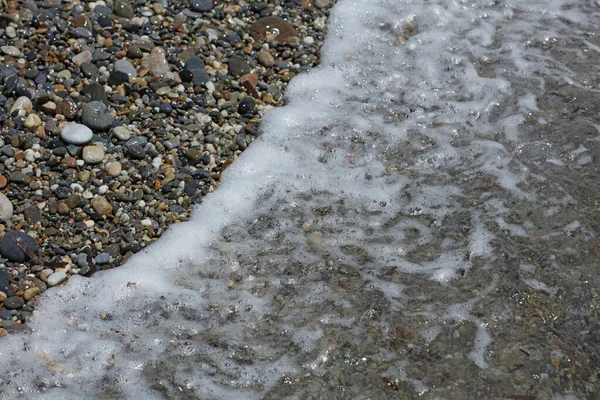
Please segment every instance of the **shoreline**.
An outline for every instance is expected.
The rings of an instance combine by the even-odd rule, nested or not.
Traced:
[[[32,315],[39,295],[52,286],[64,285],[71,275],[91,276],[97,271],[118,267],[134,254],[156,241],[170,225],[188,220],[195,204],[219,185],[221,173],[259,136],[263,113],[282,104],[288,80],[319,63],[319,51],[327,31],[327,17],[333,2],[325,0],[294,2],[281,5],[277,1],[240,3],[193,1],[189,4],[158,2],[137,6],[126,0],[110,2],[67,4],[52,0],[35,10],[9,0],[7,13],[0,16],[2,67],[0,71],[2,142],[0,149],[0,215],[5,221],[0,227],[0,249],[4,262],[0,263],[0,336],[26,322]]]

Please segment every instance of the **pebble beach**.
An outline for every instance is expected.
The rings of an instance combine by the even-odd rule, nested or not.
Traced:
[[[325,36],[331,0],[254,1],[164,0],[156,2],[123,0],[90,2],[53,0],[33,1],[4,0],[0,17],[0,295],[0,337],[23,326],[32,315],[39,295],[53,286],[64,285],[72,275],[92,276],[95,272],[120,266],[130,257],[155,242],[172,224],[188,220],[194,206],[219,185],[221,173],[261,134],[261,119],[269,109],[283,104],[286,85],[292,77],[319,64],[319,50]]]

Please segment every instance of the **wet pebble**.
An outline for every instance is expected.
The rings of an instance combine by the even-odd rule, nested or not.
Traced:
[[[92,101],[86,105],[83,110],[81,119],[82,119],[83,124],[95,131],[101,131],[109,129],[112,125],[114,118],[109,111],[107,105],[100,101]]]
[[[24,232],[18,231],[10,231],[0,240],[0,252],[2,256],[12,261],[23,262],[29,260],[30,256],[23,252],[19,243],[29,249],[32,253],[36,253],[39,249],[39,246],[36,240]]]
[[[77,123],[71,123],[63,128],[61,131],[61,139],[67,143],[72,144],[79,145],[87,143],[92,139],[93,133],[91,129],[84,125]]]
[[[105,156],[104,150],[100,147],[94,145],[92,146],[87,146],[83,148],[82,153],[82,158],[86,163],[91,164],[96,164],[101,163]]]

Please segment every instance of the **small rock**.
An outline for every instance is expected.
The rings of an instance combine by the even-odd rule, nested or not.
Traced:
[[[134,10],[132,4],[127,0],[115,0],[114,3],[114,7],[113,7],[115,15],[131,19],[134,15]]]
[[[290,23],[279,17],[273,16],[268,16],[259,19],[250,26],[249,31],[250,35],[257,40],[268,40],[272,38],[278,42],[284,44],[298,44],[299,42],[295,28]]]
[[[93,130],[99,131],[103,131],[108,129],[111,127],[114,120],[114,116],[110,113],[107,106],[103,102],[99,101],[92,101],[86,105],[83,110],[81,119],[84,125],[85,125]]]
[[[89,51],[83,51],[72,58],[73,63],[76,65],[80,65],[84,63],[91,63],[92,59],[92,53]]]
[[[113,129],[113,136],[122,141],[126,141],[130,139],[131,137],[131,133],[129,129],[123,126],[118,126]]]
[[[97,264],[105,264],[109,262],[110,260],[110,255],[107,253],[99,253],[94,259]]]
[[[229,73],[233,76],[238,77],[250,73],[251,69],[250,65],[246,61],[243,57],[237,55],[233,55],[229,60]]]
[[[107,171],[107,173],[111,176],[115,177],[119,175],[121,173],[122,167],[120,162],[113,162],[108,166]]]
[[[114,64],[114,70],[117,71],[122,72],[128,75],[128,77],[133,78],[137,77],[137,72],[136,68],[128,61],[123,59],[116,61]]]
[[[24,210],[24,216],[26,221],[30,224],[35,224],[41,222],[41,214],[40,210],[36,207],[32,206],[33,207],[29,207]]]
[[[19,49],[17,47],[13,46],[1,46],[0,49],[4,54],[15,57],[22,57],[23,55]]]
[[[104,150],[100,147],[94,145],[90,146],[83,147],[82,154],[82,159],[88,164],[95,164],[99,163],[104,159],[105,155]]]
[[[267,51],[262,50],[264,51],[260,51],[257,58],[259,63],[264,66],[264,67],[269,68],[273,67],[275,61],[273,56]]]
[[[23,232],[17,231],[10,231],[0,241],[0,253],[6,258],[12,261],[21,262],[29,260],[29,256],[22,251],[20,246],[16,243],[20,240],[22,244],[27,247],[33,254],[39,250],[39,245],[35,239]]]
[[[76,123],[71,123],[63,128],[61,132],[61,139],[65,142],[69,144],[73,144],[78,145],[84,144],[88,142],[92,139],[93,133],[91,129],[86,126],[82,124]]]
[[[29,301],[40,293],[40,289],[36,286],[34,286],[24,291],[23,297],[25,301]]]
[[[67,277],[67,273],[63,271],[57,271],[48,276],[46,282],[48,286],[52,287],[58,285],[64,281]]]
[[[13,105],[10,110],[10,114],[13,116],[23,116],[28,112],[32,110],[33,105],[31,101],[28,97],[24,96],[22,96],[17,99]]]
[[[14,296],[6,299],[3,304],[5,308],[9,310],[20,309],[24,306],[24,301],[22,297]]]
[[[199,12],[204,12],[212,10],[214,7],[212,0],[191,0],[190,3],[190,8],[192,11]]]
[[[41,125],[42,122],[40,117],[36,114],[30,114],[27,118],[24,124],[25,128],[31,129]]]
[[[258,75],[253,73],[249,73],[242,76],[239,81],[241,85],[247,89],[250,93],[254,93],[256,92],[256,88],[258,84]]]
[[[248,114],[254,111],[255,106],[255,102],[253,98],[251,97],[245,97],[245,98],[241,100],[238,104],[238,113],[244,115],[244,114]]]
[[[0,220],[7,221],[8,221],[12,218],[14,211],[14,209],[11,201],[2,193],[0,193]]]
[[[91,201],[91,205],[96,212],[101,215],[111,214],[112,210],[112,205],[107,201],[105,197],[99,195],[94,197]],[[0,243],[1,245],[1,240]]]

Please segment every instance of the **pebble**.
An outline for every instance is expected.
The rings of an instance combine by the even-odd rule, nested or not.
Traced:
[[[237,55],[233,55],[229,60],[229,70],[230,74],[236,77],[239,77],[246,74],[250,73],[251,68],[247,61],[246,61],[244,57]]]
[[[29,114],[24,124],[25,127],[31,129],[39,126],[42,122],[40,117],[36,114]]]
[[[14,211],[13,205],[11,201],[2,193],[0,193],[0,220],[4,221],[8,221],[12,218]]]
[[[268,16],[259,19],[250,26],[249,31],[251,36],[258,40],[265,40],[271,37],[281,44],[296,44],[299,42],[295,28],[291,24],[280,17],[274,16]]]
[[[110,113],[106,104],[101,101],[92,101],[87,103],[83,110],[81,118],[83,124],[95,131],[103,131],[108,129],[111,127],[115,117]]]
[[[67,273],[63,271],[57,271],[48,276],[46,282],[50,287],[56,286],[63,282],[67,277]]]
[[[19,239],[31,252],[35,253],[39,250],[39,246],[36,240],[24,232],[18,231],[9,231],[0,241],[0,252],[2,256],[12,261],[23,262],[29,260],[29,256],[22,251],[20,246],[17,244]]]
[[[190,3],[190,8],[192,11],[199,12],[204,12],[212,10],[214,7],[212,0],[190,0],[189,5]]]
[[[122,141],[126,141],[130,139],[131,138],[131,134],[130,130],[123,126],[120,126],[113,128],[113,136]]]
[[[107,201],[105,197],[101,196],[97,195],[99,196],[95,196],[91,201],[91,204],[93,208],[98,214],[103,215],[110,214],[112,211],[112,205]]]
[[[76,55],[72,58],[73,63],[76,65],[81,65],[85,63],[89,64],[92,60],[92,53],[89,51],[82,51],[82,52]]]
[[[132,4],[127,0],[116,0],[114,1],[114,5],[113,7],[115,15],[131,19],[134,15],[134,10]]]
[[[111,176],[115,177],[117,176],[121,173],[122,167],[120,162],[111,162],[107,169],[107,173]]]
[[[76,123],[71,123],[63,128],[61,131],[61,139],[67,143],[72,144],[79,145],[87,143],[92,139],[93,133],[91,129],[86,126],[82,124]]]
[[[14,296],[13,297],[9,297],[5,300],[3,305],[6,309],[11,310],[20,309],[25,305],[24,300],[22,297]]]
[[[91,164],[97,164],[101,162],[104,158],[105,154],[104,150],[100,147],[93,145],[91,146],[87,146],[83,148],[82,153],[82,158],[86,163]]]
[[[23,297],[25,301],[29,301],[40,293],[40,289],[36,286],[34,286],[30,288],[25,290],[23,296]]]
[[[257,58],[259,63],[265,67],[265,68],[269,68],[273,67],[275,61],[272,55],[267,51],[262,50],[264,51],[260,51]]]
[[[129,61],[122,59],[117,61],[114,64],[114,70],[117,71],[125,73],[128,77],[133,78],[137,77],[137,70]]]
[[[25,96],[22,96],[17,99],[13,105],[10,110],[10,114],[13,116],[23,116],[28,112],[32,110],[33,106],[32,102],[29,98]]]
[[[21,52],[17,47],[13,46],[2,46],[1,45],[0,50],[3,54],[15,57],[22,57],[23,54]]]

